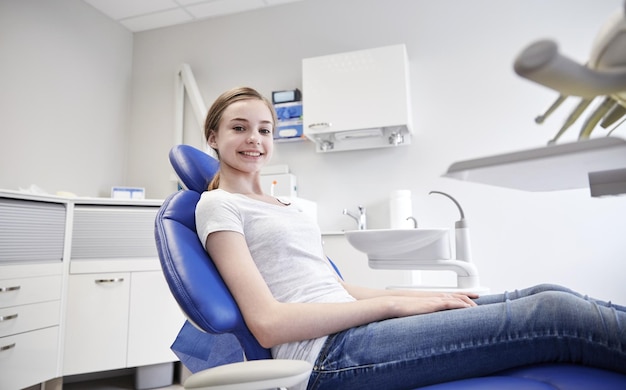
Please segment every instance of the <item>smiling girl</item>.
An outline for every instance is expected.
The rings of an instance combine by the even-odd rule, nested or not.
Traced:
[[[543,362],[575,362],[626,373],[626,308],[584,297],[566,288],[553,285],[541,285],[518,291],[481,297],[471,294],[369,289],[345,283],[337,274],[324,254],[319,227],[295,206],[263,193],[259,173],[272,155],[276,116],[270,102],[251,88],[236,88],[221,95],[210,108],[205,125],[205,135],[209,145],[219,156],[220,170],[196,207],[196,222],[198,234],[237,303],[248,327],[262,346],[270,348],[275,358],[308,360],[314,367],[309,382],[301,384],[301,389],[403,389],[456,379],[490,374],[509,368]]]

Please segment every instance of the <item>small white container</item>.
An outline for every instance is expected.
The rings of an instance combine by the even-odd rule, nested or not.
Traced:
[[[395,190],[390,195],[390,229],[410,229],[415,228],[414,221],[409,217],[413,217],[411,194],[411,190]]]

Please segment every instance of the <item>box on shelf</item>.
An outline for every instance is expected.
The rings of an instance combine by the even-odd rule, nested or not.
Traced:
[[[303,138],[302,106],[301,100],[296,102],[282,103],[274,105],[277,115],[278,121],[276,130],[274,133],[274,139],[279,140],[298,139]]]

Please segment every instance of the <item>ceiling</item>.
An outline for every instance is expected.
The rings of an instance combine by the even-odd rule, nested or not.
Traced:
[[[209,18],[230,14],[243,12],[261,8],[280,5],[303,0],[83,0],[87,3],[133,32],[143,31],[163,27],[186,23]]]

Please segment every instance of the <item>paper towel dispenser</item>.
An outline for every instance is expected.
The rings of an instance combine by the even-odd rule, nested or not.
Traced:
[[[411,144],[412,124],[408,58],[404,43],[390,46],[303,59],[303,119],[305,136],[316,143],[316,151],[321,152],[340,151],[406,145]]]

